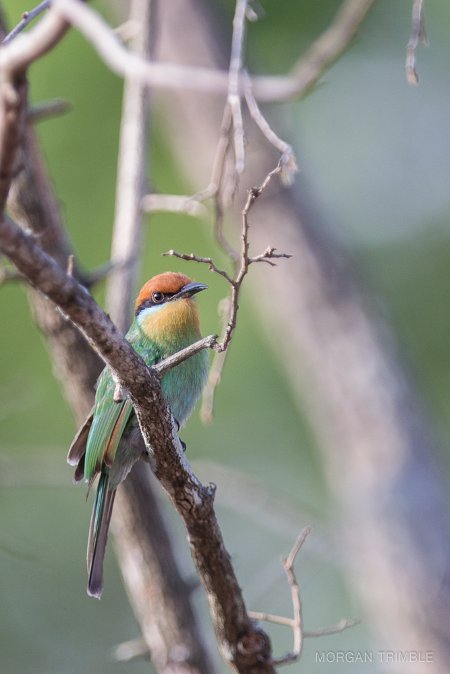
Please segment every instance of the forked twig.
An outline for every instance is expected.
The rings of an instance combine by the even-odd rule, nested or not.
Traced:
[[[255,620],[268,622],[289,627],[293,630],[293,647],[292,651],[278,658],[273,658],[273,664],[279,666],[295,662],[300,658],[303,646],[304,638],[311,637],[319,637],[341,632],[348,628],[358,624],[359,621],[352,619],[343,619],[337,623],[326,627],[311,631],[303,630],[302,605],[300,589],[296,576],[294,568],[296,559],[307,537],[311,532],[311,527],[306,527],[300,535],[286,559],[282,560],[283,565],[291,592],[291,598],[293,610],[293,617],[289,618],[264,612],[249,611],[249,616]]]
[[[220,268],[211,257],[202,257],[193,253],[187,254],[171,250],[167,251],[164,255],[176,257],[180,259],[208,265],[210,270],[222,276],[231,285],[231,293],[228,301],[225,324],[221,339],[215,347],[217,352],[212,365],[208,381],[205,389],[206,393],[202,406],[202,418],[210,422],[213,416],[214,394],[215,389],[220,381],[225,360],[223,353],[228,350],[236,325],[239,306],[239,298],[242,284],[251,264],[259,262],[264,262],[272,266],[276,264],[274,260],[282,258],[290,258],[290,254],[277,252],[274,247],[268,246],[260,255],[252,256],[249,253],[250,244],[249,239],[249,214],[256,200],[265,191],[273,177],[280,174],[283,170],[284,164],[282,157],[276,167],[268,173],[262,184],[249,190],[246,202],[242,212],[241,247],[238,259],[233,259],[235,269],[234,276]]]
[[[292,626],[293,632],[293,651],[277,659],[273,660],[274,664],[280,665],[299,660],[303,645],[303,628],[302,605],[299,586],[294,569],[295,560],[308,535],[311,533],[311,527],[306,527],[300,535],[289,554],[287,558],[283,560],[283,566],[286,573],[291,592],[291,596],[293,611],[293,622]]]

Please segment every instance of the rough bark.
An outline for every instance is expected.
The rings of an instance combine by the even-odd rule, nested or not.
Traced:
[[[165,674],[210,674],[214,669],[200,633],[197,620],[189,601],[189,589],[178,569],[167,529],[146,474],[137,469],[119,492],[115,509],[117,514],[116,522],[123,544],[119,545],[121,565],[132,605],[136,613],[147,648],[158,671]],[[38,291],[30,289],[30,301],[35,319],[47,342],[56,375],[60,380],[74,414],[79,422],[84,419],[93,402],[94,384],[104,364],[78,330]],[[9,209],[23,226],[37,234],[42,247],[64,266],[70,254],[70,248],[60,224],[58,210],[46,178],[33,135],[28,133],[23,152],[23,168],[13,183],[8,202]],[[127,561],[138,556],[145,561],[138,576],[134,567],[130,576]]]

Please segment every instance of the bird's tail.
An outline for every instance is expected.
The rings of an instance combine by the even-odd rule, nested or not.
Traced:
[[[87,551],[87,564],[89,577],[88,579],[87,594],[93,597],[100,598],[103,590],[103,563],[108,534],[109,527],[116,491],[109,489],[109,475],[107,470],[103,470],[98,483],[95,501],[91,517]]]

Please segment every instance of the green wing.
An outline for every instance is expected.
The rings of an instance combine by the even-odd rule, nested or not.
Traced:
[[[129,419],[134,412],[131,402],[127,400],[120,403],[113,402],[115,384],[109,368],[105,368],[101,374],[98,383],[92,421],[87,439],[84,466],[84,478],[91,482],[104,465],[111,467],[115,457],[116,451]],[[157,347],[148,340],[142,332],[135,321],[126,336],[134,348],[144,359],[148,365],[154,364],[162,357]]]
[[[130,401],[126,400],[120,403],[114,402],[113,398],[115,385],[109,370],[105,369],[99,379],[92,423],[87,440],[84,468],[84,478],[91,481],[101,469],[103,462],[110,467],[114,459],[117,448],[133,409]]]

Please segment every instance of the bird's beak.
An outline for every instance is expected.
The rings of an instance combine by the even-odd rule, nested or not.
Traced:
[[[198,282],[191,282],[183,287],[178,293],[171,297],[171,301],[180,299],[185,298],[189,298],[201,291],[202,291],[208,288],[208,286],[202,283]]]

